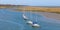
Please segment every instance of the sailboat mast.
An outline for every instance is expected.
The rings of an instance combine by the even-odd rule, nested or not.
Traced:
[[[25,7],[23,5],[23,14],[25,14]]]
[[[37,21],[37,15],[36,16],[36,23]],[[37,12],[35,13],[37,14]]]

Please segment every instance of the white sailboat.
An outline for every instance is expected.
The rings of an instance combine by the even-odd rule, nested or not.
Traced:
[[[23,11],[23,15],[22,15],[24,19],[24,20],[28,20],[28,18],[29,17],[25,16],[25,7],[22,8],[24,8]]]
[[[33,27],[39,28],[40,26],[37,22],[37,15],[36,17],[36,22],[33,22],[32,28]]]

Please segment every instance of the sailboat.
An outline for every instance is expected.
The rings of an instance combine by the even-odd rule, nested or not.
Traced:
[[[34,27],[39,28],[40,26],[37,22],[37,15],[36,17],[36,21],[34,22],[33,23],[32,27]]]
[[[28,18],[29,17],[25,16],[25,6],[23,10],[23,15],[22,15],[24,20],[28,20]]]

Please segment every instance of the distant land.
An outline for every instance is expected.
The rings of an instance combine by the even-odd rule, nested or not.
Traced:
[[[60,6],[34,6],[22,5],[13,5],[7,4],[9,5],[4,5],[0,4],[0,8],[6,8],[17,9],[17,11],[23,11],[23,10],[27,11],[31,11],[36,12],[34,11],[43,12],[51,12],[56,13],[60,13]]]

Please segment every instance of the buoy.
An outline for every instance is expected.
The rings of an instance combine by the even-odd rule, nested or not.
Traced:
[[[27,21],[27,24],[32,25],[34,23],[31,21]]]
[[[23,16],[24,20],[25,20],[29,19],[23,14]]]
[[[36,23],[38,22],[33,22],[33,23],[32,27],[39,28],[40,26],[40,25]]]

